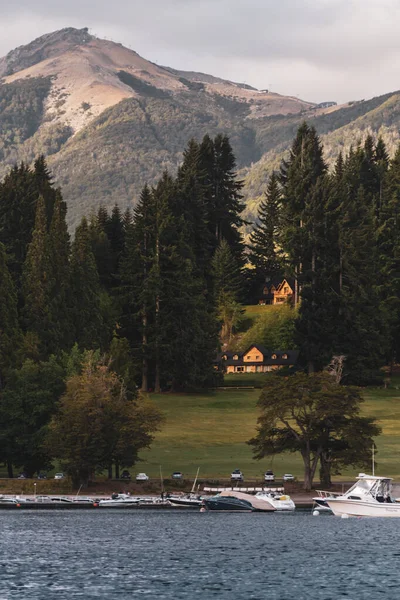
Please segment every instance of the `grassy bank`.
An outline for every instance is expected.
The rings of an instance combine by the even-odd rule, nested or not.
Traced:
[[[245,442],[254,435],[257,416],[256,403],[260,389],[232,389],[206,394],[183,395],[179,394],[153,395],[153,399],[166,416],[166,422],[150,450],[141,454],[144,462],[136,466],[136,471],[145,471],[152,477],[158,476],[160,464],[166,477],[175,470],[180,470],[188,477],[194,476],[199,465],[201,477],[228,477],[232,469],[239,468],[249,477],[260,477],[265,470],[272,468],[277,476],[289,471],[298,477],[302,477],[302,465],[300,457],[294,453],[260,461],[253,461],[251,449]],[[400,390],[393,386],[388,389],[369,389],[365,391],[364,413],[376,417],[383,429],[383,433],[377,440],[378,451],[377,455],[378,473],[400,478]],[[351,469],[341,478],[350,479],[358,470]]]

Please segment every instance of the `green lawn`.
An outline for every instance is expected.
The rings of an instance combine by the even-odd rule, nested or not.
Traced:
[[[302,463],[298,455],[288,454],[260,461],[253,461],[251,449],[245,442],[254,435],[257,416],[256,403],[260,390],[239,390],[234,389],[206,394],[197,394],[189,395],[181,394],[151,395],[166,417],[166,421],[161,432],[157,436],[151,449],[140,454],[144,461],[135,466],[137,471],[145,471],[152,477],[158,476],[160,464],[165,478],[175,470],[181,470],[186,477],[194,477],[198,466],[202,477],[228,477],[233,468],[240,468],[247,477],[259,477],[265,470],[272,468],[277,476],[289,471],[298,477],[302,477]],[[393,386],[388,389],[368,389],[365,393],[364,413],[378,418],[383,430],[383,435],[377,440],[378,452],[376,459],[378,464],[377,473],[400,478],[400,390]],[[351,470],[342,476],[348,479],[356,474],[358,470]]]
[[[268,305],[243,305],[244,312],[243,317],[241,323],[239,327],[239,332],[244,332],[248,330],[254,323],[259,316],[269,311],[274,310],[275,307]]]

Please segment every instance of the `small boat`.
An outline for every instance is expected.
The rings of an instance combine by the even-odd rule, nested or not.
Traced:
[[[102,499],[98,502],[99,507],[126,507],[138,505],[141,499],[133,497],[128,494],[120,493],[115,493],[108,499]]]
[[[186,494],[167,494],[166,499],[172,506],[183,507],[201,507],[203,504],[203,500],[200,495],[195,493],[195,490],[200,468],[199,467],[190,493]]]
[[[191,494],[179,495],[167,495],[166,499],[172,506],[183,507],[199,507],[203,505],[203,500],[201,496],[195,494],[189,493]]]
[[[257,492],[255,497],[268,502],[278,511],[294,511],[296,507],[295,504],[289,495],[281,494],[274,492]]]
[[[18,504],[27,502],[26,498],[22,498],[15,496],[0,496],[0,504]]]
[[[277,510],[267,498],[257,498],[257,496],[236,491],[224,491],[216,496],[209,498],[204,498],[203,501],[204,506],[209,510],[232,511],[259,512],[272,512]]]
[[[336,516],[396,517],[400,517],[400,502],[392,498],[391,492],[392,486],[392,478],[372,476],[361,473],[358,477],[356,482],[345,494],[333,497],[328,497],[326,501],[329,507]]]

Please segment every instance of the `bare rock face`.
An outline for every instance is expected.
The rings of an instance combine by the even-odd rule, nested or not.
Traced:
[[[43,35],[27,45],[21,46],[11,51],[4,57],[0,59],[0,77],[8,76],[37,64],[44,60],[58,56],[77,46],[81,46],[86,44],[93,38],[88,32],[88,28],[79,29],[71,28],[65,28],[58,31]]]

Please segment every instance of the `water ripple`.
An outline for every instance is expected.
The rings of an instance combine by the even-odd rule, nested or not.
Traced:
[[[354,519],[343,520],[327,516],[314,518],[308,513],[277,515],[143,511],[52,511],[36,513],[0,511],[0,600],[107,599],[123,598],[192,599],[194,594],[201,594],[201,599],[288,600],[339,600],[395,598],[397,585],[398,543],[400,520]]]

